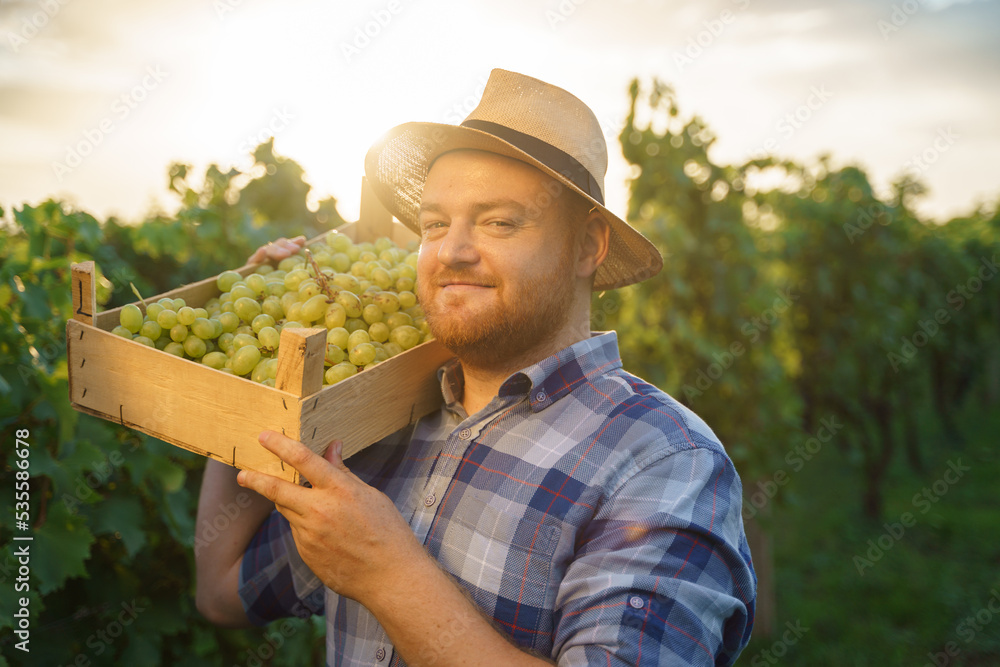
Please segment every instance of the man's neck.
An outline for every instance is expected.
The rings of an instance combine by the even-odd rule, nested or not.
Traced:
[[[557,336],[513,359],[507,360],[501,365],[484,366],[476,364],[474,359],[460,359],[464,377],[463,393],[461,400],[467,415],[471,416],[484,408],[497,395],[502,384],[511,374],[537,363],[590,336],[589,326],[564,327]],[[586,320],[589,325],[589,312]]]

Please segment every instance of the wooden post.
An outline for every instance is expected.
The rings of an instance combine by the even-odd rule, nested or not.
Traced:
[[[302,397],[317,393],[322,387],[327,330],[318,328],[310,329],[282,329],[278,354],[278,366],[275,384],[275,388]]]
[[[392,237],[393,218],[390,212],[383,206],[366,177],[362,177],[362,188],[357,241],[372,241],[381,237]]]
[[[72,277],[71,287],[72,291],[73,319],[92,326],[95,324],[96,306],[96,297],[95,262],[91,260],[80,263],[75,263],[71,265]]]

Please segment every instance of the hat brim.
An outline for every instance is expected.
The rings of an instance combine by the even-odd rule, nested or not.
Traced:
[[[446,152],[462,149],[483,150],[522,161],[540,170],[577,194],[596,208],[609,223],[610,239],[608,255],[596,272],[593,289],[597,291],[617,288],[636,283],[656,275],[662,269],[662,257],[654,245],[641,234],[562,174],[510,143],[491,134],[474,128],[438,123],[412,122],[395,127],[380,138],[369,150],[365,159],[366,176],[379,199],[393,215],[414,232],[419,234],[418,218],[422,192],[429,168],[435,159]]]

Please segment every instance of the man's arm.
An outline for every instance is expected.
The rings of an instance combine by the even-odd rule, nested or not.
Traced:
[[[255,492],[240,487],[236,481],[237,469],[211,459],[206,462],[196,521],[195,548],[196,573],[197,577],[196,606],[203,616],[214,624],[229,627],[246,627],[251,625],[238,595],[240,565],[245,551],[258,529],[275,507],[271,502]]]
[[[410,665],[544,665],[552,663],[524,652],[496,629],[455,581],[426,552],[390,499],[352,474],[341,461],[339,442],[329,448],[324,460],[303,445],[278,433],[266,432],[260,437],[263,445],[309,478],[313,488],[301,487],[259,472],[242,471],[239,483],[272,499],[291,525],[299,556],[327,587],[364,605],[376,617],[402,658]]]

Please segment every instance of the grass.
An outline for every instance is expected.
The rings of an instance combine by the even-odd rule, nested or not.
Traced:
[[[899,451],[885,488],[885,510],[879,523],[861,516],[860,473],[835,446],[824,449],[783,487],[779,497],[786,501],[774,509],[770,524],[774,541],[778,635],[772,638],[755,636],[737,664],[743,665],[785,665],[881,667],[889,665],[1000,665],[1000,613],[986,607],[995,591],[1000,591],[1000,413],[969,405],[963,419],[965,443],[957,446],[931,425],[921,430],[926,472],[913,472]],[[786,622],[799,623],[809,631],[793,643],[784,642],[780,634]],[[948,466],[959,462],[970,469],[957,478]],[[913,517],[909,527],[900,521],[907,512]],[[1000,592],[993,598],[993,608],[1000,611]],[[931,498],[913,499],[927,487]],[[869,559],[870,566],[854,557]],[[973,625],[963,621],[973,616]]]

